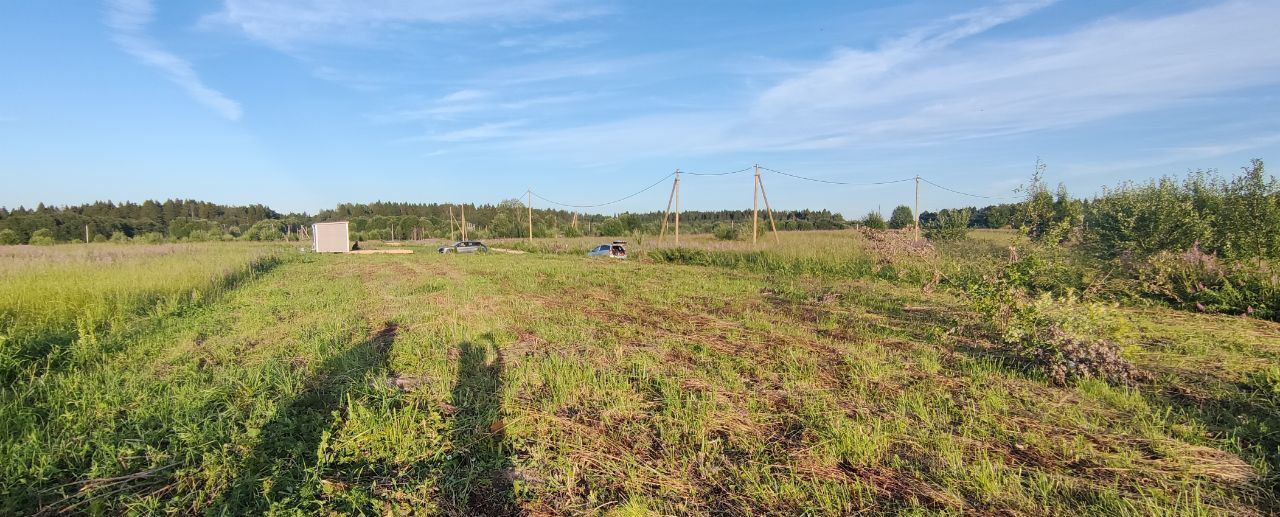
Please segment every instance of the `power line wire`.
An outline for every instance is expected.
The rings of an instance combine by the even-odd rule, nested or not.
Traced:
[[[956,190],[940,185],[922,177],[920,179],[926,183],[946,191],[970,197],[986,199],[1010,199],[1006,196],[988,196],[969,193]]]
[[[813,178],[785,172],[762,166],[759,168],[786,176],[798,179],[814,182],[830,184],[852,186],[866,186],[890,184],[911,181],[915,178],[909,178],[874,182],[856,183],[827,180]]]
[[[701,173],[697,172],[679,171],[683,174],[687,174],[695,176],[723,176],[728,175],[737,174],[749,171],[753,169],[753,167],[747,167],[742,169],[733,171],[717,173]]]
[[[655,187],[664,182],[676,174],[673,172],[668,174],[652,184],[638,191],[618,199],[604,203],[584,205],[563,203],[549,199],[533,191],[529,191],[535,197],[549,203],[556,205],[574,208],[595,208],[615,204],[630,199]]]

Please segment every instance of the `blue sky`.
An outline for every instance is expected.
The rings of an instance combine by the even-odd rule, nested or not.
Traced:
[[[495,202],[533,190],[553,200],[585,204],[608,201],[640,189],[673,170],[720,172],[758,164],[811,177],[864,183],[920,175],[957,190],[1004,197],[1029,175],[1038,156],[1048,164],[1049,178],[1085,195],[1105,185],[1202,167],[1234,172],[1252,157],[1273,158],[1280,146],[1280,1],[1200,2],[1168,1],[852,2],[505,0],[236,0],[189,2],[113,1],[3,2],[0,12],[0,206],[178,197],[314,212],[341,202],[384,200],[424,202]],[[764,180],[775,208],[829,208],[854,216],[912,200],[910,183],[866,187],[814,184],[766,172]],[[688,177],[682,184],[682,205],[689,209],[750,207],[750,176]],[[600,211],[664,209],[668,188],[660,187]],[[925,208],[987,203],[926,186],[921,200]]]

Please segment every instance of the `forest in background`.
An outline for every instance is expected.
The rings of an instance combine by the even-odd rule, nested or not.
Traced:
[[[1044,163],[1038,163],[1028,183],[1019,188],[1020,202],[922,212],[919,217],[923,231],[932,240],[961,238],[972,228],[1016,228],[1038,239],[1078,243],[1099,257],[1149,256],[1157,253],[1194,250],[1231,259],[1280,258],[1280,187],[1258,159],[1237,174],[1228,176],[1211,169],[1109,187],[1093,198],[1073,197],[1062,184],[1053,189],[1046,183]],[[280,213],[264,205],[230,206],[202,201],[173,199],[138,203],[102,201],[75,206],[0,209],[0,244],[47,244],[82,241],[148,242],[234,240],[301,240],[312,222],[350,220],[353,240],[458,238],[464,215],[470,238],[525,237],[529,234],[528,212],[521,200],[511,199],[495,204],[347,203],[313,214]],[[664,213],[581,214],[561,209],[535,208],[532,213],[534,237],[619,236],[659,233]],[[773,213],[779,230],[826,230],[862,226],[878,229],[914,228],[915,218],[910,206],[897,206],[887,218],[875,211],[853,221],[828,210],[784,210]],[[681,211],[681,230],[690,233],[713,233],[720,239],[739,239],[750,230],[751,210]],[[769,228],[765,213],[761,213],[759,232]]]
[[[84,205],[52,207],[41,204],[34,208],[0,209],[0,244],[48,244],[56,242],[84,242],[87,232],[89,241],[147,241],[275,240],[298,239],[313,222],[350,221],[353,240],[441,238],[457,237],[465,213],[469,238],[526,237],[528,233],[527,208],[518,200],[506,200],[496,204],[456,204],[387,202],[347,203],[313,214],[281,213],[263,205],[230,206],[201,201],[172,200],[137,203],[102,201]],[[533,232],[535,237],[658,233],[664,213],[576,214],[572,211],[535,208],[533,212]],[[773,213],[780,230],[842,229],[850,225],[841,215],[827,210],[788,210]],[[681,211],[682,231],[696,233],[711,232],[716,226],[750,223],[750,210]]]

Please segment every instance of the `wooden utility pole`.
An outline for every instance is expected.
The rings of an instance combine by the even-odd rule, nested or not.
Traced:
[[[675,179],[674,188],[675,196],[674,200],[675,206],[675,222],[674,220],[675,227],[674,231],[675,237],[675,243],[679,246],[680,228],[680,191],[679,187],[680,179],[680,174],[677,168]]]
[[[531,245],[533,241],[532,209],[532,195],[531,190],[527,190],[528,204],[527,203],[528,213],[528,232],[529,230],[528,239]]]
[[[460,205],[461,219],[461,225],[460,225],[462,240],[467,240],[467,227],[465,217],[465,204]]]
[[[915,224],[915,240],[920,240],[920,212],[919,208],[920,200],[920,175],[915,175],[915,208],[914,212]]]
[[[775,238],[775,244],[780,244],[779,238],[773,213],[764,187],[761,179],[757,175],[757,184],[762,198],[764,202],[769,219],[771,230]]]
[[[88,243],[90,242],[89,227],[87,223],[84,228],[85,234],[85,242]]]
[[[675,199],[678,182],[679,170],[677,169],[675,173],[676,178],[673,182],[673,185],[669,197],[668,204],[665,211],[660,231],[659,242],[661,243],[664,239],[668,223],[668,220],[671,214],[672,203]]]
[[[578,213],[576,210],[573,214],[573,215],[571,223],[571,227],[576,230],[578,227]]]
[[[752,237],[752,242],[754,246],[757,240],[758,226],[758,203],[760,184],[760,176],[759,167],[758,164],[754,166],[753,191],[753,214]]]
[[[449,208],[450,220],[450,239],[454,239],[454,234],[456,231],[457,226],[456,225],[456,221],[454,215],[453,207],[450,204]]]

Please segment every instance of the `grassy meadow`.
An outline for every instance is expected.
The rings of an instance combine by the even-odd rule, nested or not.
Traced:
[[[78,245],[0,247],[0,514],[83,513],[486,515],[520,514],[687,515],[726,514],[957,514],[1266,515],[1280,511],[1280,324],[1247,317],[1202,314],[1120,299],[1087,307],[1143,378],[1130,384],[1091,377],[1063,384],[1007,353],[963,286],[998,273],[1021,243],[1009,232],[975,232],[973,239],[930,247],[835,231],[767,234],[758,245],[682,235],[681,246],[631,238],[631,260],[587,259],[584,251],[608,238],[490,242],[530,254],[436,255],[433,243],[408,244],[411,255],[316,255],[281,245],[218,243],[191,245]]]
[[[0,380],[11,382],[37,379],[46,368],[99,353],[99,338],[142,317],[169,315],[231,288],[257,272],[271,268],[278,260],[282,247],[256,244],[233,246],[214,244],[183,244],[139,246],[90,244],[70,246],[0,246],[0,365]]]

